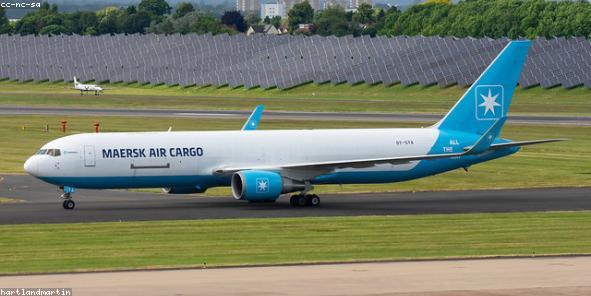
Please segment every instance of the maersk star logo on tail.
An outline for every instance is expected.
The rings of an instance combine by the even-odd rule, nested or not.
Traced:
[[[256,192],[259,193],[264,193],[268,192],[269,188],[268,190],[269,180],[266,178],[257,178],[256,181],[257,185]]]
[[[476,87],[476,118],[479,120],[494,120],[498,119],[503,116],[503,103],[504,99],[503,92],[503,86],[499,85],[482,85]]]

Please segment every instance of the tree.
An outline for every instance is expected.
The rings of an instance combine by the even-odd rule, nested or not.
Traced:
[[[40,30],[39,34],[44,35],[56,35],[64,33],[68,32],[67,31],[65,27],[60,25],[49,25],[44,27]]]
[[[0,7],[0,34],[10,33],[11,31],[11,27],[8,18],[6,17],[5,10],[3,7]]]
[[[118,29],[118,11],[113,11],[115,12],[110,12],[104,15],[105,16],[100,19],[98,26],[98,33],[101,34],[114,34],[119,32]]]
[[[452,1],[450,0],[427,0],[423,3],[426,4],[452,4]]]
[[[164,0],[142,0],[138,6],[139,10],[142,10],[156,16],[162,16],[162,15],[170,13],[171,8],[169,4]]]
[[[16,23],[15,28],[16,33],[23,35],[28,34],[39,34],[46,26],[53,26],[42,33],[47,34],[53,33],[55,34],[62,33],[71,33],[63,26],[64,20],[64,16],[58,13],[57,7],[56,5],[50,6],[48,3],[44,2],[39,10],[27,13],[23,18]]]
[[[199,34],[211,33],[216,34],[227,33],[231,34],[235,32],[231,29],[223,25],[219,20],[209,13],[203,13],[199,14],[197,22],[193,23],[192,32]]]
[[[248,27],[253,26],[260,24],[261,20],[261,19],[257,13],[251,12],[249,13],[248,13],[244,19]],[[268,18],[268,17],[269,16],[265,17]]]
[[[308,24],[313,22],[314,15],[314,11],[307,0],[300,3],[295,4],[292,9],[288,13],[288,20],[289,30],[292,32],[298,29],[299,24]]]
[[[119,15],[119,32],[122,32],[130,34],[137,33],[144,33],[146,28],[150,26],[151,20],[151,14],[150,14],[144,10],[135,11],[134,9],[127,9],[126,12]]]
[[[279,28],[282,24],[282,20],[281,16],[275,16],[271,19],[270,23],[277,28]]]
[[[265,17],[263,21],[263,23],[267,24],[271,24],[271,17],[270,19],[268,15],[266,16]]]
[[[358,23],[354,22],[349,22],[347,19],[347,14],[345,10],[340,6],[331,6],[319,14],[315,23],[316,27],[316,33],[323,36],[327,36],[332,35],[340,37],[351,34],[357,36],[360,34],[361,30]]]
[[[226,11],[222,17],[221,20],[223,24],[238,31],[239,32],[246,32],[247,28],[247,25],[242,15],[237,11]]]
[[[362,24],[371,24],[375,22],[374,11],[371,5],[366,3],[363,3],[358,7],[357,12],[353,14],[352,19],[352,21]]]
[[[192,4],[187,2],[182,2],[175,8],[174,18],[178,18],[182,17],[191,12],[195,11],[195,10]]]
[[[207,13],[198,11],[194,11],[182,16],[184,17],[175,18],[171,16],[167,17],[162,21],[158,23],[152,23],[152,25],[146,29],[147,32],[159,34],[171,34],[175,33],[186,34],[193,32],[199,34],[211,33],[214,34],[227,33],[231,34],[236,32],[222,25],[221,21],[210,13]]]

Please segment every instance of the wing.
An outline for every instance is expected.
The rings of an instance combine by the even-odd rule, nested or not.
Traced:
[[[280,171],[282,175],[297,180],[309,180],[319,175],[332,172],[338,169],[355,168],[366,168],[381,164],[388,164],[397,165],[409,163],[415,161],[449,158],[480,154],[492,150],[496,150],[510,147],[562,141],[565,139],[552,139],[491,144],[492,140],[499,132],[502,125],[502,120],[500,120],[485,133],[481,137],[475,144],[464,148],[464,152],[437,154],[402,156],[382,158],[375,158],[333,161],[269,165],[257,166],[231,167],[231,166],[214,169],[213,173],[221,175],[234,173],[239,171],[248,170],[257,170]]]
[[[482,153],[490,147],[492,141],[498,133],[505,119],[498,120],[489,130],[488,129],[474,145],[466,148],[464,152],[452,153],[436,154],[401,156],[382,158],[376,158],[334,161],[288,164],[267,165],[263,166],[233,167],[218,168],[214,170],[214,174],[229,174],[244,170],[280,170],[282,174],[298,180],[304,180],[339,169],[350,168],[362,168],[371,167],[380,164],[404,164],[408,162],[434,159],[459,157],[465,155]]]

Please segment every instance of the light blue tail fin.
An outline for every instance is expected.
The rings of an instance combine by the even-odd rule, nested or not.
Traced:
[[[513,41],[508,44],[486,69],[442,120],[433,126],[434,128],[474,133],[481,135],[488,131],[492,126],[500,120],[504,122],[523,66],[532,41]]]

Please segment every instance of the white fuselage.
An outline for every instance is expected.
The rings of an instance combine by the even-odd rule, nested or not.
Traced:
[[[480,136],[455,132],[449,133],[434,128],[404,129],[358,129],[302,130],[225,131],[189,132],[150,132],[78,134],[57,139],[43,146],[40,151],[58,152],[59,157],[41,153],[30,157],[25,164],[25,172],[55,185],[79,188],[128,188],[189,187],[204,190],[213,187],[230,185],[231,176],[215,173],[226,168],[288,167],[292,164],[334,162],[346,160],[389,158],[433,154],[464,152],[465,147],[472,145]],[[385,163],[358,167],[354,166],[322,172],[309,179],[314,184],[383,183],[416,179],[508,155],[518,150],[494,150],[481,154],[445,159],[410,161],[395,164]],[[292,173],[287,169],[281,169],[282,176]]]
[[[362,129],[255,131],[163,132],[78,134],[61,138],[44,145],[41,150],[60,149],[60,156],[36,155],[30,158],[25,165],[25,170],[37,177],[58,185],[98,188],[114,188],[186,186],[188,182],[199,182],[198,178],[205,178],[203,186],[207,187],[227,185],[228,179],[215,177],[214,171],[221,168],[242,166],[247,167],[282,165],[349,159],[359,159],[428,154],[434,145],[440,133],[438,129]],[[394,171],[407,171],[416,166],[418,161],[397,165],[383,164],[361,169],[352,168],[338,170],[349,172]],[[95,185],[77,184],[76,180],[90,180],[94,178],[106,178],[114,182],[110,186],[107,181]],[[177,180],[179,184],[168,184]]]
[[[85,91],[93,91],[98,92],[103,91],[103,88],[97,85],[75,83],[74,89],[75,88],[76,90]]]

